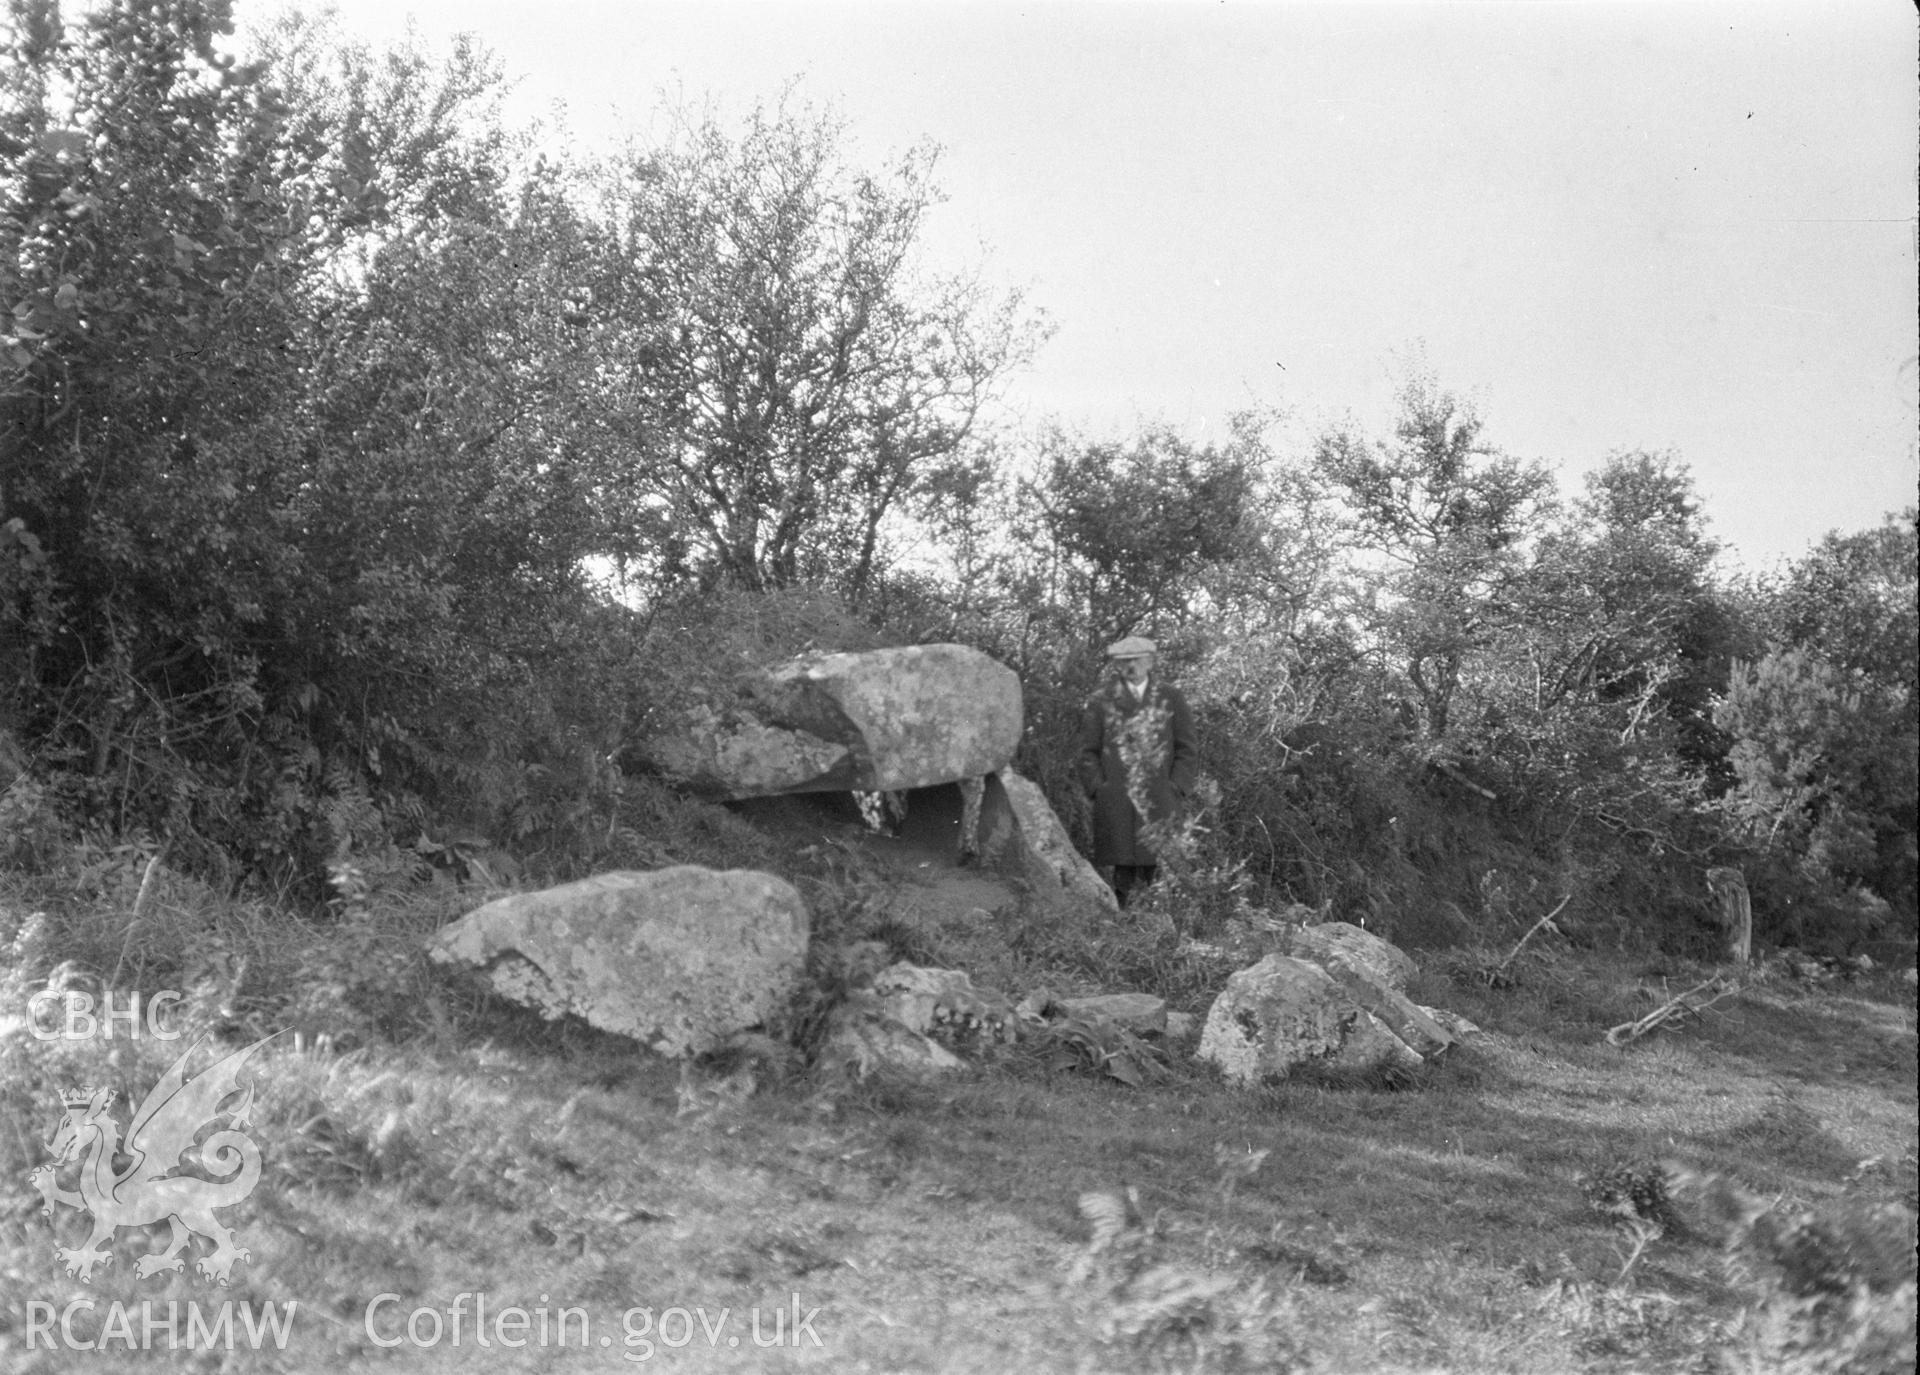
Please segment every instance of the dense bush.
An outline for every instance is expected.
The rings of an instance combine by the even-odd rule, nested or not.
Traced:
[[[676,802],[623,748],[660,715],[731,690],[740,671],[807,650],[958,639],[1011,664],[1025,688],[1027,729],[1015,758],[1084,842],[1086,809],[1072,772],[1082,713],[1112,638],[1149,633],[1196,708],[1208,781],[1163,893],[1176,932],[1295,902],[1419,944],[1503,936],[1568,897],[1567,932],[1699,949],[1712,920],[1705,869],[1744,868],[1765,939],[1837,944],[1913,934],[1916,893],[1915,514],[1826,541],[1777,580],[1725,581],[1686,465],[1672,453],[1619,452],[1567,496],[1544,465],[1503,454],[1476,410],[1425,372],[1409,376],[1383,432],[1348,423],[1288,452],[1275,416],[1243,414],[1212,444],[1149,422],[1122,436],[994,427],[993,397],[1045,334],[1019,296],[917,260],[919,229],[939,193],[925,146],[871,170],[848,165],[837,119],[791,101],[733,130],[680,113],[600,167],[542,155],[498,118],[499,69],[478,49],[371,51],[289,16],[237,56],[225,0],[98,4],[67,24],[51,0],[15,0],[0,89],[0,863],[55,874],[78,846],[130,847],[211,882],[265,881],[339,910],[366,886],[518,865],[548,875],[665,855]]]
[[[553,452],[567,442],[544,416],[558,303],[515,264],[554,237],[555,202],[505,181],[506,139],[485,113],[498,73],[465,47],[439,65],[408,49],[374,57],[287,20],[255,62],[229,55],[227,6],[113,4],[62,28],[53,5],[17,6],[0,131],[4,295],[12,323],[0,369],[0,441],[7,454],[0,517],[10,535],[0,585],[9,717],[35,757],[36,772],[76,819],[164,838],[175,859],[214,873],[229,863],[316,889],[327,860],[477,823],[528,836],[558,820],[527,771],[573,767],[591,747],[579,697],[606,664],[608,621],[588,598],[580,560],[596,546],[590,509]]]

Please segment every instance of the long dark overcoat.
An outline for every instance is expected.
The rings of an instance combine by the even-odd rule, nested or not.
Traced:
[[[1145,700],[1137,706],[1124,684],[1110,683],[1089,700],[1083,720],[1077,765],[1081,784],[1091,796],[1093,808],[1094,863],[1101,865],[1153,865],[1159,860],[1140,835],[1142,820],[1129,795],[1121,748],[1122,738],[1131,730],[1145,747],[1150,762],[1144,787],[1150,818],[1157,821],[1172,816],[1178,801],[1191,790],[1197,778],[1198,762],[1191,711],[1178,689],[1149,678]],[[1153,712],[1143,720],[1135,720],[1144,712]]]

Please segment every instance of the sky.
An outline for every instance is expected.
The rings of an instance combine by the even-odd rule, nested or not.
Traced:
[[[344,30],[383,43],[412,23],[430,45],[459,30],[478,34],[518,82],[510,114],[538,118],[562,103],[573,140],[598,149],[655,126],[665,97],[739,116],[797,81],[801,98],[836,105],[850,126],[849,159],[870,166],[926,138],[942,147],[937,178],[947,195],[922,239],[930,267],[974,265],[1044,310],[1056,332],[1006,393],[1013,420],[1112,436],[1161,420],[1204,442],[1247,406],[1280,408],[1288,452],[1346,419],[1384,434],[1399,381],[1416,364],[1477,405],[1491,444],[1555,468],[1566,491],[1615,450],[1675,450],[1692,470],[1713,535],[1755,571],[1802,554],[1826,532],[1861,530],[1914,503],[1920,474],[1916,221],[1916,13],[1907,0],[1409,0],[1398,4],[1145,0],[862,0],[336,0]]]

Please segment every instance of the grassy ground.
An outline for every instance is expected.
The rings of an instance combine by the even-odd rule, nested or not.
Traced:
[[[1043,1066],[1019,1055],[939,1083],[820,1080],[748,1060],[680,1068],[578,1027],[547,1027],[444,987],[391,1045],[362,1008],[361,1038],[316,1039],[284,1003],[286,1033],[262,1050],[252,1129],[267,1162],[260,1186],[223,1216],[250,1252],[227,1291],[186,1276],[133,1277],[133,1259],[155,1241],[123,1231],[113,1264],[85,1287],[67,1278],[50,1253],[79,1237],[76,1211],[46,1220],[24,1176],[43,1161],[67,1086],[114,1084],[138,1100],[186,1042],[38,1040],[16,1027],[0,1039],[0,1366],[9,1371],[112,1370],[172,1360],[198,1369],[1048,1371],[1188,1370],[1710,1372],[1911,1368],[1910,1222],[1872,1205],[1913,1205],[1916,1167],[1915,996],[1895,973],[1814,988],[1774,972],[1690,1023],[1614,1048],[1604,1038],[1711,971],[1546,949],[1515,961],[1513,985],[1491,990],[1466,953],[1427,955],[1413,995],[1484,1027],[1448,1060],[1397,1088],[1294,1080],[1252,1093],[1231,1089],[1180,1051],[1145,1089]],[[1034,930],[1031,911],[974,886],[965,904],[869,847],[829,858],[870,926],[924,952],[971,952],[1001,977],[1072,979],[1073,929]],[[29,1322],[78,1298],[73,1337],[99,1337],[116,1299],[132,1308],[131,1345],[142,1343],[141,1305],[298,1302],[285,1350],[131,1353],[109,1326],[107,1351],[27,1348]],[[1595,1210],[1581,1181],[1662,1162],[1674,1196],[1660,1236]],[[475,1346],[471,1297],[529,1311],[526,1347]],[[236,1043],[280,1027],[208,993],[186,1010]],[[316,970],[336,942],[405,929],[374,905],[358,927],[287,938]],[[1879,1289],[1804,1283],[1813,1236]],[[1869,1216],[1865,1231],[1783,1232],[1773,1219]],[[538,1342],[539,1310],[572,1309],[562,1344]],[[1894,1230],[1895,1262],[1872,1252]]]

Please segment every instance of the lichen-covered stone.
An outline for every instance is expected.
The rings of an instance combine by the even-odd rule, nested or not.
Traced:
[[[1217,1065],[1229,1081],[1244,1086],[1284,1078],[1301,1065],[1316,1063],[1337,1071],[1360,1072],[1387,1067],[1413,1069],[1422,1063],[1421,1057],[1372,1014],[1355,1003],[1337,981],[1320,966],[1285,955],[1272,955],[1232,975],[1210,1010],[1196,1056]]]
[[[743,681],[732,700],[699,707],[637,745],[637,752],[648,764],[699,793],[729,799],[817,791],[899,791],[979,777],[1002,768],[1012,756],[1024,725],[1019,678],[1009,669],[977,650],[956,644],[935,644],[803,657]]]
[[[1108,911],[1119,910],[1114,892],[1090,862],[1079,852],[1040,788],[1011,768],[1003,768],[996,774],[1007,803],[1005,835],[988,840],[986,847],[1001,864],[1013,859],[1046,891],[1062,891]],[[1001,818],[988,816],[985,822],[990,831]]]
[[[1011,1039],[1014,1014],[1010,1001],[993,990],[976,988],[965,971],[918,966],[901,961],[876,974],[871,987],[882,1013],[915,1031],[924,1032],[964,1050],[985,1043]]]
[[[1419,1005],[1419,1010],[1435,1021],[1457,1042],[1468,1036],[1481,1033],[1481,1028],[1466,1017],[1450,1010]]]
[[[1159,1034],[1167,1029],[1169,1015],[1164,1000],[1152,995],[1135,992],[1120,993],[1057,999],[1053,1005],[1074,1017],[1102,1018],[1136,1034]]]
[[[809,790],[817,780],[853,778],[858,771],[849,742],[824,739],[804,731],[775,725],[735,713],[725,717],[704,703],[688,712],[672,732],[646,741],[641,753],[655,768],[700,793],[725,798],[740,798]]]
[[[820,1062],[824,1068],[846,1071],[863,1080],[880,1068],[919,1077],[966,1069],[966,1062],[932,1038],[889,1019],[852,1014],[837,1014],[821,1049]]]
[[[880,1065],[917,1074],[964,1068],[963,1056],[1014,1038],[1015,1011],[1008,1000],[992,990],[977,989],[964,971],[925,967],[900,962],[877,973],[868,988],[856,990],[834,1011],[822,1051],[823,1062],[855,1069],[862,1078]]]
[[[1336,981],[1354,1002],[1374,1016],[1396,1036],[1423,1057],[1433,1057],[1449,1049],[1457,1040],[1442,1023],[1381,980],[1372,965],[1362,965],[1343,953],[1330,953],[1313,961]]]
[[[1361,927],[1344,922],[1326,922],[1312,925],[1288,926],[1273,947],[1278,952],[1326,966],[1333,960],[1339,960],[1364,971],[1393,992],[1404,994],[1417,969],[1412,959],[1395,946]]]
[[[798,893],[782,879],[755,871],[678,866],[654,871],[616,871],[542,891],[511,895],[480,907],[437,933],[428,947],[431,958],[482,968],[500,993],[554,1018],[573,1013],[598,1027],[635,1038],[663,1054],[675,1056],[704,1052],[736,1032],[757,1025],[785,1004],[804,966],[809,934],[808,912]]]
[[[1412,959],[1394,945],[1355,925],[1339,922],[1287,927],[1280,947],[1289,955],[1318,965],[1336,980],[1352,999],[1422,1057],[1432,1057],[1449,1049],[1457,1039],[1442,1023],[1404,995],[1416,967]]]

